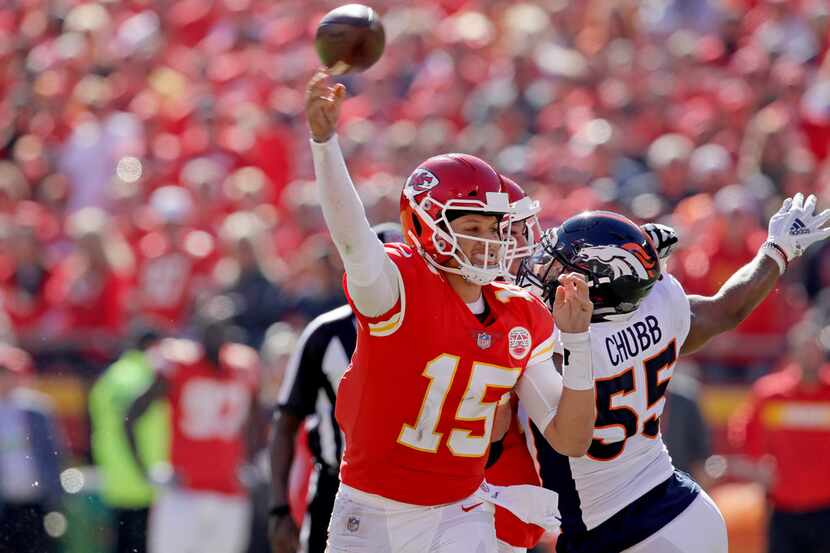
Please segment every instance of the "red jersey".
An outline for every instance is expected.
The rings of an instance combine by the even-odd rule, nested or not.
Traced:
[[[170,244],[167,237],[159,232],[152,232],[143,237],[138,244],[138,251],[140,255],[136,286],[137,308],[150,319],[166,327],[177,329],[187,316],[200,279],[205,282],[209,279],[215,250],[213,238],[207,233],[202,231],[191,231],[186,234],[182,244]]]
[[[244,449],[242,431],[249,414],[257,381],[258,357],[255,351],[245,345],[229,344],[220,353],[221,366],[218,370],[204,356],[201,346],[190,340],[166,339],[157,349],[159,371],[168,379],[172,423],[171,462],[176,473],[186,488],[238,495],[244,494],[237,477],[237,472],[244,459]]]
[[[732,444],[754,459],[770,454],[776,461],[776,478],[770,493],[775,508],[786,511],[811,511],[830,507],[830,480],[827,476],[830,453],[830,364],[823,368],[820,382],[813,387],[807,388],[800,382],[800,369],[794,364],[783,370],[760,379],[753,388],[752,400],[746,411],[731,422],[730,435]]]
[[[119,332],[124,324],[125,297],[128,291],[129,281],[127,277],[113,270],[104,271],[86,268],[75,259],[70,257],[58,266],[46,284],[45,295],[50,308],[63,313],[62,332],[85,330],[100,330],[108,332]],[[90,344],[93,349],[96,344]]]
[[[358,323],[358,340],[352,363],[341,380],[335,414],[347,440],[341,467],[341,481],[362,491],[410,504],[435,505],[459,501],[473,493],[482,482],[496,405],[502,395],[513,388],[527,365],[551,357],[552,317],[543,304],[528,292],[510,285],[494,283],[481,288],[490,312],[482,324],[439,272],[431,267],[414,249],[402,244],[386,245],[387,254],[399,270],[403,290],[396,306],[380,317],[367,318],[354,309]]]
[[[534,460],[528,448],[526,437],[519,420],[515,413],[516,401],[514,401],[514,414],[507,432],[504,437],[502,443],[503,450],[497,461],[486,471],[486,480],[490,483],[503,486],[516,485],[541,485],[541,483]],[[498,539],[512,546],[522,548],[532,548],[537,544],[544,534],[544,529],[534,524],[525,523],[505,508],[496,506],[495,515],[496,534]]]

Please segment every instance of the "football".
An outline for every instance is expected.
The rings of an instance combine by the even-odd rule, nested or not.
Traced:
[[[385,44],[385,32],[378,14],[370,7],[359,4],[348,4],[332,10],[323,17],[316,30],[315,44],[318,55],[323,64],[334,74],[339,75],[351,72],[362,72],[372,66],[382,55]]]

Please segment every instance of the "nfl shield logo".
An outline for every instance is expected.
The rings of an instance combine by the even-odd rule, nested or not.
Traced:
[[[492,338],[487,332],[482,332],[477,335],[477,341],[476,339],[477,346],[481,349],[487,349],[491,346]]]

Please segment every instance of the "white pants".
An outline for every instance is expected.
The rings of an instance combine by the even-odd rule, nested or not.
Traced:
[[[656,533],[639,543],[625,550],[624,553],[728,553],[728,543],[726,526],[722,515],[712,500],[705,492],[701,491],[699,495],[682,513]]]
[[[171,489],[159,497],[152,510],[148,533],[148,553],[242,553],[248,545],[250,530],[251,508],[248,498],[215,493],[177,489]]]
[[[329,529],[327,553],[497,553],[494,519],[494,505],[473,495],[466,500],[441,506],[428,507],[397,502],[378,496],[359,491],[341,484],[335,502]]]

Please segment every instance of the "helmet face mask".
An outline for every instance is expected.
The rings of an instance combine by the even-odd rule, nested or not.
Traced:
[[[520,261],[531,254],[537,241],[541,235],[541,228],[538,218],[541,207],[539,202],[531,199],[518,184],[508,177],[501,175],[505,188],[510,200],[512,211],[510,218],[512,235],[515,240],[515,244],[507,253],[508,265],[511,269],[510,280],[514,280],[515,275],[518,270]]]
[[[659,258],[651,242],[634,223],[623,217],[609,212],[587,212],[567,220],[560,227],[546,231],[532,256],[524,258],[517,280],[518,285],[538,288],[542,299],[552,308],[559,275],[565,272],[576,272],[584,275],[588,283],[594,310],[592,323],[628,319],[648,294],[660,276]]]
[[[401,196],[401,221],[406,240],[436,269],[462,276],[471,283],[484,285],[507,275],[509,250],[516,243],[510,234],[510,216],[512,211],[507,194],[503,192],[498,174],[486,163],[474,157],[461,154],[451,154],[432,158],[421,164],[408,179]],[[455,231],[452,222],[471,214],[497,217],[498,229],[495,238]],[[479,263],[469,257],[465,250],[483,249]]]

